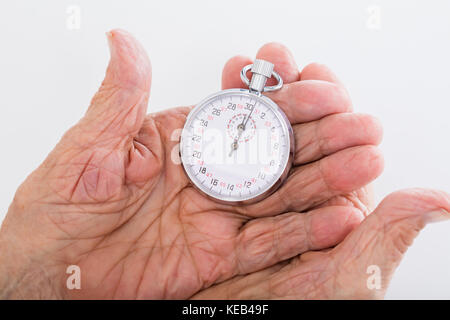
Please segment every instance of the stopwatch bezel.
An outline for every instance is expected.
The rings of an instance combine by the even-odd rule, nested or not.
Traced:
[[[208,198],[220,203],[235,205],[249,204],[258,202],[268,197],[280,187],[286,179],[292,166],[294,154],[294,148],[295,144],[292,126],[291,125],[286,115],[275,102],[263,94],[245,89],[236,88],[234,89],[228,89],[217,92],[206,97],[192,108],[187,117],[181,133],[179,150],[182,167],[190,182],[195,188]],[[224,195],[219,197],[208,193],[208,189],[201,185],[197,185],[191,171],[186,167],[183,154],[184,146],[184,138],[188,132],[188,125],[192,119],[191,118],[204,106],[210,103],[210,101],[214,100],[223,95],[228,95],[233,94],[241,95],[262,100],[276,115],[283,127],[283,132],[287,133],[288,144],[289,148],[289,154],[285,159],[284,168],[278,178],[263,192],[243,199],[236,199],[232,197]]]

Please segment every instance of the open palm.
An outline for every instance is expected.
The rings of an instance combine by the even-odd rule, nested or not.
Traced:
[[[366,298],[382,296],[390,277],[405,250],[425,222],[441,217],[450,204],[448,194],[430,191],[404,191],[388,197],[362,225],[354,229],[373,210],[368,184],[382,172],[382,158],[376,146],[381,141],[381,127],[371,116],[351,113],[352,107],[345,89],[329,69],[319,64],[310,64],[299,72],[290,52],[279,44],[267,44],[259,50],[257,57],[272,62],[286,84],[280,91],[269,95],[284,111],[292,124],[296,143],[294,165],[285,184],[271,196],[258,203],[239,207],[217,203],[206,198],[190,185],[177,158],[179,132],[191,108],[183,107],[146,115],[151,79],[151,67],[144,49],[125,31],[115,30],[108,34],[111,51],[111,59],[105,79],[83,119],[67,132],[46,160],[20,187],[2,228],[2,238],[21,239],[22,246],[10,245],[33,259],[31,270],[39,264],[39,276],[45,279],[39,295],[74,298]],[[239,70],[252,61],[239,55],[231,59],[223,69],[222,88],[242,87]],[[367,287],[367,268],[371,265],[379,266],[383,275],[382,288],[374,291]],[[82,277],[80,290],[68,290],[66,268],[70,265],[79,265]],[[26,290],[11,290],[9,294],[27,296]]]

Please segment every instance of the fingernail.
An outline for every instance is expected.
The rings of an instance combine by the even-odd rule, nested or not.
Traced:
[[[450,219],[450,213],[444,209],[439,209],[427,213],[425,216],[426,223],[433,223],[438,222],[445,221]]]

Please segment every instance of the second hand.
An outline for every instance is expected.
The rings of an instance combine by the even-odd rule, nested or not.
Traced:
[[[235,139],[232,144],[232,148],[229,154],[230,158],[234,150],[237,150],[239,145],[238,141],[242,134],[245,130],[246,129],[246,125],[255,107],[255,104],[254,104],[248,116],[244,116],[244,118],[241,124],[238,125],[238,135]]]

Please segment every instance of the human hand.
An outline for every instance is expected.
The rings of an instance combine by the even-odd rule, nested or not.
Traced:
[[[333,74],[324,66],[313,64],[306,67],[299,73],[291,56],[285,48],[274,44],[263,46],[257,57],[271,61],[286,83],[285,88],[269,96],[285,111],[293,126],[297,145],[293,168],[286,183],[270,197],[256,204],[240,207],[218,204],[199,194],[189,183],[180,165],[172,161],[178,142],[172,134],[182,127],[190,108],[178,108],[146,116],[151,78],[151,67],[143,48],[127,32],[116,30],[108,34],[111,50],[111,59],[105,79],[82,120],[66,133],[41,166],[28,177],[18,190],[0,232],[0,291],[3,297],[82,298],[160,298],[219,297],[224,287],[229,293],[249,277],[258,277],[271,269],[281,276],[286,268],[301,270],[299,260],[317,254],[308,251],[326,249],[338,244],[371,210],[370,198],[364,186],[379,175],[382,169],[381,155],[374,145],[380,143],[381,128],[373,118],[363,115],[351,114],[351,103],[345,90]],[[240,68],[249,62],[247,58],[237,57],[228,62],[223,73],[223,88],[242,86],[238,77]],[[66,285],[66,267],[77,264],[81,270],[82,290],[67,290]],[[275,296],[272,289],[264,290],[265,278],[256,292]],[[311,278],[302,285],[315,285]],[[227,294],[231,299],[240,295]]]
[[[406,251],[420,231],[426,224],[450,219],[450,195],[444,192],[424,189],[409,189],[395,192],[386,197],[375,210],[335,248],[318,251],[309,251],[299,256],[252,274],[239,276],[207,289],[194,296],[194,299],[354,299],[378,299],[383,298],[392,276]]]

